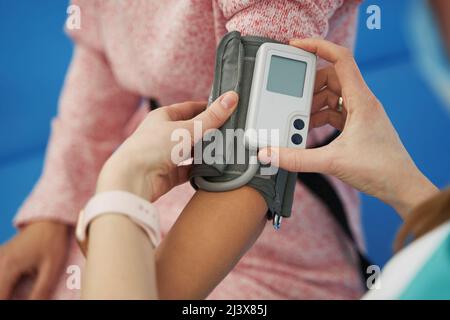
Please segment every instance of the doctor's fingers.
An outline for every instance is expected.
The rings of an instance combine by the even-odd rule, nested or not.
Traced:
[[[325,88],[313,95],[313,100],[312,104],[311,113],[314,113],[326,107],[332,108],[337,110],[339,105],[339,100],[340,96],[336,95],[334,92],[327,88]]]
[[[168,121],[175,121],[188,120],[193,118],[205,110],[207,103],[206,101],[187,101],[189,102],[178,103],[171,105],[155,110],[155,113],[160,110],[164,111],[168,117]]]
[[[330,165],[332,157],[330,150],[332,150],[326,146],[325,147],[310,149],[282,148],[273,148],[275,147],[261,149],[258,153],[258,158],[263,164],[270,163],[274,166],[284,169],[291,172],[315,172],[327,174],[330,173],[331,166]]]
[[[237,93],[233,91],[228,91],[221,96],[217,99],[205,110],[192,119],[184,122],[184,126],[189,130],[193,137],[195,132],[194,126],[201,125],[201,131],[203,135],[206,131],[210,129],[215,129],[221,127],[228,119],[234,111],[238,103],[239,97]]]
[[[350,50],[326,40],[309,38],[311,39],[291,40],[290,44],[297,47],[316,54],[321,58],[331,63],[333,63],[336,75],[342,88],[342,95],[345,101],[347,95],[350,96],[364,96],[371,93],[364,80]]]
[[[339,131],[343,131],[345,126],[346,118],[346,113],[337,111],[332,109],[326,109],[315,113],[311,115],[310,122],[310,129],[321,127],[328,124],[332,126]]]
[[[317,71],[315,80],[314,93],[320,92],[323,88],[327,87],[328,88],[337,95],[341,97],[341,86],[335,70],[334,66],[330,65]]]

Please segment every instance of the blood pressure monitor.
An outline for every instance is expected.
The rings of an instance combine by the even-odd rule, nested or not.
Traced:
[[[281,217],[290,217],[297,174],[280,169],[275,172],[269,168],[263,171],[257,158],[258,149],[269,146],[282,147],[304,148],[306,144],[314,87],[316,68],[316,55],[291,46],[276,43],[271,39],[252,36],[241,37],[239,32],[234,31],[225,35],[218,46],[213,86],[211,91],[210,102],[216,99],[227,90],[235,90],[240,96],[238,107],[234,114],[219,130],[227,138],[227,130],[244,130],[245,134],[238,139],[226,138],[222,154],[218,163],[195,165],[191,174],[193,186],[211,192],[222,192],[235,189],[248,184],[260,191],[266,201],[276,229],[280,227]],[[246,163],[238,164],[231,161],[244,144],[246,149]]]
[[[316,67],[316,56],[300,49],[277,42],[273,39],[249,35],[243,36],[237,31],[232,31],[224,36],[217,47],[215,63],[214,78],[209,101],[213,101],[229,90],[234,90],[240,95],[238,106],[232,115],[220,129],[222,139],[207,141],[200,146],[202,153],[201,163],[194,163],[190,176],[192,185],[197,188],[213,192],[223,192],[236,189],[246,185],[253,187],[264,197],[268,208],[268,217],[273,219],[274,228],[279,229],[282,217],[290,217],[297,178],[297,174],[283,170],[261,165],[257,158],[258,148],[270,146],[304,148],[306,144],[314,86]],[[214,150],[213,162],[207,163],[204,158],[204,152]],[[240,162],[239,154],[246,161]],[[230,136],[229,131],[235,133]]]
[[[256,56],[246,122],[245,141],[247,148],[254,150],[265,147],[284,147],[305,148],[308,130],[316,70],[316,55],[291,46],[274,43],[265,43],[260,46]],[[270,130],[278,130],[279,139],[271,139]],[[266,134],[260,133],[266,130]]]

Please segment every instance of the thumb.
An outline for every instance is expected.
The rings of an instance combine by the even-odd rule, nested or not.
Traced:
[[[260,150],[258,154],[258,159],[264,164],[270,163],[274,166],[284,169],[291,172],[307,172],[328,173],[330,165],[330,158],[325,148],[304,149],[284,148],[273,148],[265,148]]]
[[[190,121],[200,121],[202,124],[202,132],[204,133],[206,130],[218,128],[223,125],[226,121],[231,115],[235,109],[238,103],[239,98],[237,93],[233,91],[228,91],[221,96],[217,99],[204,111]]]

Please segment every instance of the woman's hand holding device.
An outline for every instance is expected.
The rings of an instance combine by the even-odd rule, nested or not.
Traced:
[[[189,102],[163,107],[151,112],[139,127],[116,151],[108,160],[102,169],[97,182],[97,197],[114,194],[118,191],[131,193],[152,202],[175,186],[187,180],[190,166],[180,166],[171,158],[172,150],[176,143],[171,138],[175,129],[185,129],[190,134],[188,142],[192,146],[195,141],[194,132],[194,124],[196,120],[202,123],[202,134],[209,129],[220,127],[232,113],[237,105],[238,97],[235,92],[227,92],[216,100],[205,112],[206,103]],[[90,223],[88,244],[84,240],[82,244],[87,248],[87,260],[84,274],[82,299],[157,299],[155,249],[144,230],[151,226],[141,224],[130,218],[137,218],[128,212],[119,212],[127,215],[117,214],[113,211],[98,216]],[[141,202],[130,198],[126,210],[130,210]],[[79,223],[80,229],[85,235],[88,222]],[[139,209],[145,208],[149,209],[151,205],[140,204]],[[110,204],[118,199],[111,198]],[[98,202],[101,207],[106,204]]]
[[[363,192],[374,196],[394,207],[402,217],[418,204],[438,190],[418,169],[401,142],[383,107],[367,86],[349,50],[327,41],[318,39],[306,39],[304,40],[293,40],[289,43],[294,46],[316,54],[332,65],[317,72],[310,125],[311,128],[318,127],[329,124],[342,132],[338,138],[328,145],[317,149],[272,148],[259,150],[259,160],[264,163],[270,162],[274,165],[290,171],[299,172],[317,172],[333,175]]]
[[[227,92],[216,100],[210,107],[205,110],[206,102],[186,102],[163,107],[151,112],[137,129],[116,151],[108,160],[101,171],[97,184],[97,193],[112,190],[121,190],[130,192],[148,200],[153,201],[163,195],[175,186],[187,181],[190,165],[184,166],[178,166],[179,163],[174,163],[171,156],[173,147],[180,142],[171,140],[172,133],[177,129],[186,129],[190,134],[190,138],[194,138],[194,121],[202,122],[202,135],[206,130],[220,127],[232,113],[237,105],[238,95],[234,92]],[[191,139],[192,146],[195,141]]]

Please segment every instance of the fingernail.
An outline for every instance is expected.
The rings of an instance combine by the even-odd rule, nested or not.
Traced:
[[[263,149],[259,151],[258,156],[259,161],[264,165],[271,163],[273,155],[274,155],[274,151],[272,150],[269,151],[269,149]],[[268,154],[270,153],[271,155]]]
[[[220,98],[220,102],[222,106],[226,109],[230,109],[234,107],[237,103],[238,99],[238,95],[234,91],[230,91],[226,93]]]

